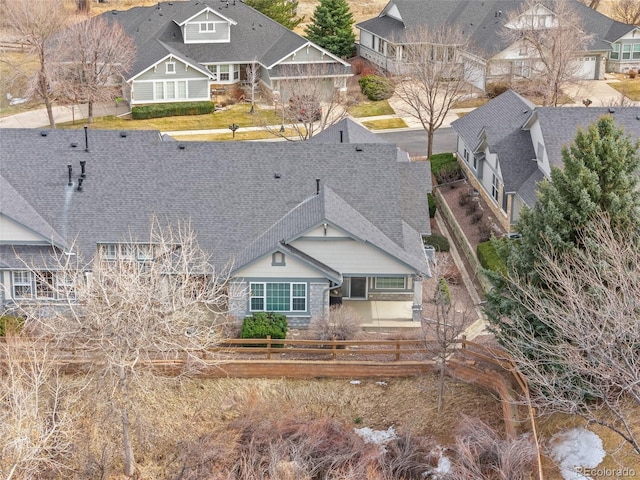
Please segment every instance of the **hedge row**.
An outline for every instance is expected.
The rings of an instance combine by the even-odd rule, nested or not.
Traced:
[[[133,119],[147,119],[164,117],[194,115],[207,114],[213,112],[214,108],[214,103],[207,101],[200,102],[186,102],[166,104],[158,104],[132,107],[131,115]]]
[[[489,241],[484,242],[477,245],[476,250],[478,260],[482,266],[484,268],[492,271],[506,273],[506,267],[496,251],[493,241],[489,240]]]

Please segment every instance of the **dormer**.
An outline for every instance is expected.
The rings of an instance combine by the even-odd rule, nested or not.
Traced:
[[[519,15],[514,21],[508,22],[505,26],[510,29],[523,30],[521,29],[532,30],[555,28],[558,26],[558,21],[555,13],[544,5],[536,4],[531,8]],[[496,16],[503,13],[501,11],[496,13]]]
[[[230,43],[230,33],[232,25],[237,25],[237,22],[208,7],[205,7],[197,13],[185,20],[175,22],[180,26],[182,33],[184,44],[214,43]]]

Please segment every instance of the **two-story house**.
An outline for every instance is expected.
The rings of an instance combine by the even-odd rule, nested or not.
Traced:
[[[62,281],[46,262],[58,251],[90,260],[99,249],[114,258],[125,241],[140,239],[141,262],[148,260],[143,252],[153,217],[166,224],[188,220],[196,232],[199,245],[211,255],[212,264],[219,268],[231,265],[232,291],[241,293],[230,301],[229,308],[238,319],[257,311],[276,311],[286,314],[291,325],[304,328],[312,318],[327,315],[332,303],[352,304],[366,321],[419,319],[422,302],[422,280],[431,275],[421,237],[430,234],[427,195],[431,188],[429,162],[412,162],[391,143],[366,141],[369,133],[349,120],[329,129],[325,141],[320,133],[313,142],[180,142],[165,140],[155,131],[88,131],[87,144],[82,130],[2,130],[0,138],[0,311],[19,301],[57,302],[65,299],[52,298],[51,282]]]
[[[474,51],[461,52],[461,57],[464,61],[466,78],[478,88],[484,89],[488,83],[500,80],[512,80],[531,76],[537,61],[535,50],[521,41],[513,40],[514,36],[505,34],[509,30],[516,30],[525,24],[542,29],[553,29],[556,23],[553,2],[542,0],[530,10],[517,15],[526,6],[526,0],[391,0],[377,17],[367,20],[356,25],[360,32],[358,48],[359,54],[385,70],[395,73],[407,70],[403,44],[406,34],[414,28],[421,26],[432,28],[445,25],[459,29]],[[580,20],[586,33],[592,36],[585,51],[576,52],[576,77],[584,79],[603,79],[605,71],[622,72],[640,68],[640,28],[615,21],[575,0],[571,0],[570,5]]]
[[[279,94],[283,82],[309,77],[323,78],[327,89],[346,89],[346,80],[351,74],[351,65],[262,14],[239,0],[189,0],[161,2],[151,7],[137,7],[124,11],[111,11],[101,15],[110,22],[118,22],[133,39],[136,46],[136,56],[132,69],[125,74],[124,96],[131,105],[191,101],[212,100],[212,92],[226,92],[232,88],[257,79],[261,88],[267,93]],[[258,74],[246,73],[252,69]]]
[[[453,122],[452,127],[457,134],[457,156],[470,182],[483,196],[499,221],[508,232],[516,222],[523,207],[532,207],[537,199],[537,184],[545,178],[550,179],[551,167],[562,167],[562,148],[572,143],[579,128],[584,129],[604,115],[612,115],[618,125],[624,129],[626,134],[640,140],[640,107],[537,107],[513,91],[508,91],[498,97]]]

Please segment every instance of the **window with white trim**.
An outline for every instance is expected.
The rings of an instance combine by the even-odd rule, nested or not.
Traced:
[[[54,277],[52,272],[46,271],[42,271],[40,272],[35,272],[36,298],[54,298]]]
[[[201,33],[206,32],[215,32],[215,23],[213,22],[206,22],[204,23],[200,23],[199,26],[199,30]]]
[[[395,289],[402,290],[406,289],[406,277],[375,277],[375,289]]]
[[[13,281],[13,298],[17,299],[28,298],[32,298],[33,294],[33,289],[31,275],[30,271],[12,271]]]
[[[499,194],[499,185],[500,183],[498,177],[494,174],[492,174],[492,185],[491,194],[493,198],[496,202],[498,202]]]
[[[183,80],[176,81],[158,81],[154,82],[154,100],[177,99],[186,99],[188,96],[187,85],[187,81]]]
[[[228,81],[230,77],[229,76],[229,65],[219,65],[219,80],[222,81]]]
[[[464,147],[463,153],[463,157],[467,164],[469,163],[469,151],[465,148]]]
[[[609,52],[609,58],[613,60],[619,60],[620,44],[614,43],[612,46],[612,50],[613,51]]]
[[[623,44],[622,47],[622,60],[629,60],[631,57],[631,44]]]
[[[176,66],[175,62],[167,62],[165,63],[166,69],[166,73],[169,74],[175,74],[176,72]]]
[[[632,59],[635,60],[639,60],[640,58],[640,43],[635,43],[637,44],[633,44]]]
[[[59,297],[57,290],[59,289],[71,298],[75,298],[75,292],[73,278],[49,271],[12,271],[12,295],[14,299],[55,299]]]
[[[299,282],[250,282],[250,289],[251,294],[250,303],[250,311],[256,311],[297,312],[305,312],[307,309],[307,284]]]

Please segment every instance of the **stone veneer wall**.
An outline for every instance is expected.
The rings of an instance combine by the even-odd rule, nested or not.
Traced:
[[[313,317],[325,317],[329,315],[329,283],[325,280],[320,280],[317,282],[309,282],[308,305],[311,316],[301,316],[287,315],[287,320],[289,328],[298,328],[307,329]],[[244,281],[242,282],[234,282],[230,288],[229,311],[230,315],[234,317],[241,323],[247,313],[247,293],[249,289],[248,282]]]

